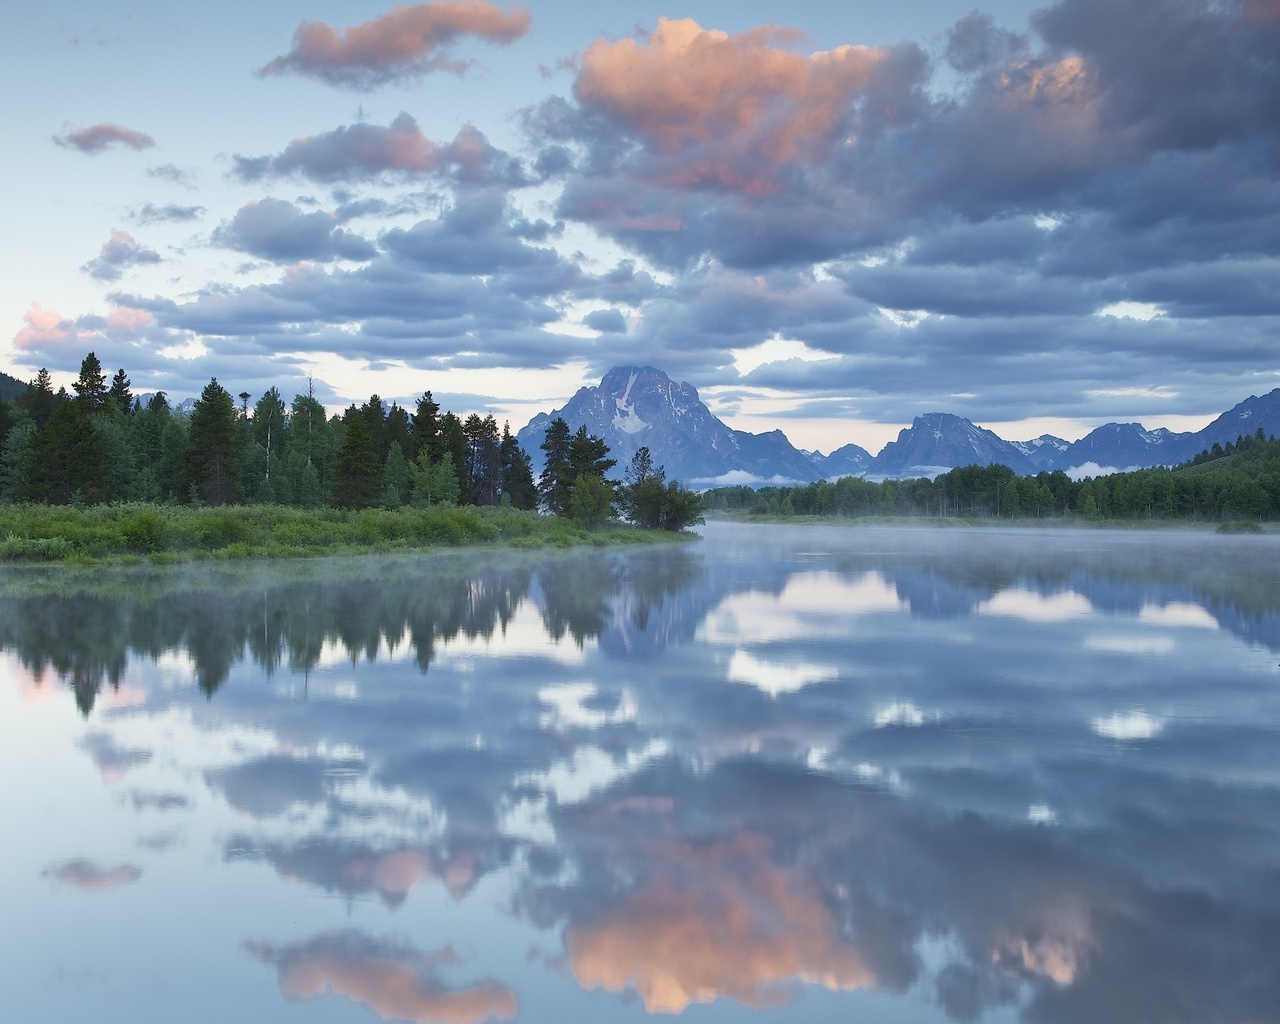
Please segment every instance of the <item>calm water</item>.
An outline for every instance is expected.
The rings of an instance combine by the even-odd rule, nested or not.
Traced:
[[[1128,533],[710,526],[702,544],[637,553],[477,554],[261,567],[0,575],[0,908],[0,1016],[12,1021],[622,1021],[675,1013],[694,1021],[1277,1022],[1280,1001],[1280,538]]]

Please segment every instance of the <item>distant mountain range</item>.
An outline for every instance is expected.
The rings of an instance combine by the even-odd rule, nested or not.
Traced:
[[[573,430],[585,424],[588,432],[604,438],[618,462],[618,477],[640,446],[648,447],[655,463],[665,467],[668,477],[696,487],[731,484],[800,483],[852,475],[875,479],[932,476],[963,465],[1003,463],[1023,475],[1058,470],[1081,476],[1184,462],[1216,443],[1225,444],[1261,428],[1266,435],[1280,434],[1280,389],[1243,401],[1198,432],[1176,433],[1163,428],[1148,431],[1139,423],[1107,423],[1074,443],[1048,434],[1028,441],[1008,441],[964,418],[943,412],[920,415],[876,456],[852,443],[827,454],[797,450],[780,430],[759,434],[731,429],[712,414],[689,383],[676,383],[654,367],[629,366],[611,369],[597,385],[580,389],[562,409],[537,415],[516,435],[540,472],[544,434],[552,418],[562,416]]]

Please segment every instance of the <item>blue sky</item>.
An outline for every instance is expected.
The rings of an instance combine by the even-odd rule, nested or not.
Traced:
[[[716,413],[746,430],[781,428],[802,447],[880,446],[917,413],[951,410],[1016,439],[1050,430],[1072,439],[1107,419],[1192,428],[1246,396],[1280,386],[1280,0],[1066,0],[1050,5],[902,0],[894,5],[739,3],[511,6],[466,0],[405,6],[346,2],[218,5],[52,3],[8,10],[6,201],[0,207],[10,255],[0,286],[0,366],[26,380],[42,365],[67,382],[87,350],[131,375],[136,389],[193,395],[214,375],[231,390],[299,392],[309,373],[332,406],[378,394],[408,402],[427,387],[458,412],[493,410],[517,427],[618,363],[650,363],[696,385]]]

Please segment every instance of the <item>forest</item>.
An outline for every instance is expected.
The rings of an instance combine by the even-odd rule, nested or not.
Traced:
[[[798,486],[732,487],[715,489],[703,495],[707,510],[763,516],[890,517],[1045,520],[1074,518],[1089,521],[1165,520],[1260,523],[1280,518],[1280,443],[1259,431],[1225,446],[1216,445],[1185,465],[1137,470],[1075,480],[1060,470],[1021,477],[1002,464],[956,468],[936,477],[875,482],[853,477]]]

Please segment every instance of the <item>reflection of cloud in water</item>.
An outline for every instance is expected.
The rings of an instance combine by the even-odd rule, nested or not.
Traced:
[[[1198,605],[1187,602],[1172,602],[1164,604],[1147,603],[1141,608],[1137,619],[1142,623],[1166,627],[1220,629],[1219,623],[1208,610]]]
[[[788,1002],[787,986],[796,981],[815,983],[832,990],[852,990],[873,985],[876,979],[854,946],[843,938],[838,922],[801,873],[769,862],[763,838],[743,836],[704,848],[685,843],[665,844],[654,851],[654,871],[645,885],[593,922],[570,925],[565,935],[572,971],[581,986],[621,992],[634,986],[650,1013],[681,1013],[690,1005],[726,997],[755,1008]]]
[[[88,892],[98,892],[112,889],[135,882],[142,876],[141,868],[131,865],[123,865],[113,868],[104,868],[85,858],[78,858],[59,866],[46,868],[41,874],[59,884],[76,888]]]
[[[734,651],[729,663],[727,675],[727,681],[752,685],[775,698],[781,694],[795,692],[808,685],[834,680],[838,675],[838,668],[831,666],[802,663],[782,663],[760,659],[743,650],[739,649]]]
[[[999,592],[989,599],[980,603],[975,610],[979,614],[1012,617],[1027,621],[1045,623],[1062,622],[1084,617],[1091,613],[1092,607],[1087,598],[1074,591],[1066,591],[1046,596],[1024,588],[1010,588]]]
[[[881,707],[874,712],[874,724],[876,728],[882,728],[890,726],[906,726],[913,727],[922,725],[926,719],[922,710],[913,703],[897,701]]]
[[[709,643],[735,645],[747,641],[758,642],[784,641],[845,633],[849,616],[882,612],[898,612],[906,605],[879,572],[863,572],[851,580],[832,571],[812,571],[791,575],[778,596],[755,590],[729,595],[707,617],[699,632],[699,638]]]
[[[109,784],[120,781],[130,769],[145,764],[151,760],[152,754],[149,750],[123,748],[110,734],[98,732],[86,735],[80,743],[81,748],[88,752],[104,781]]]
[[[475,1024],[488,1019],[509,1020],[515,1017],[518,1004],[512,991],[490,979],[462,988],[449,988],[439,977],[438,968],[457,962],[451,949],[427,955],[411,948],[381,943],[352,930],[318,936],[305,944],[276,948],[266,944],[248,943],[247,948],[256,958],[277,968],[281,990],[290,999],[309,1000],[330,992],[367,1006],[385,1020],[394,1019],[429,1024]]]
[[[1126,712],[1116,712],[1111,715],[1095,718],[1092,723],[1093,729],[1097,734],[1106,738],[1121,740],[1141,740],[1150,739],[1160,734],[1163,728],[1163,722],[1142,711],[1134,710]]]
[[[615,710],[610,712],[598,707],[588,707],[587,702],[598,696],[597,686],[590,682],[577,682],[553,685],[539,690],[538,697],[541,702],[550,706],[552,710],[541,717],[540,727],[558,730],[577,728],[594,729],[635,719],[637,709],[633,698],[625,690]]]
[[[1100,652],[1140,655],[1147,654],[1166,655],[1175,649],[1176,643],[1173,637],[1160,635],[1154,636],[1136,636],[1113,634],[1089,635],[1085,640],[1085,647],[1090,650]]]

